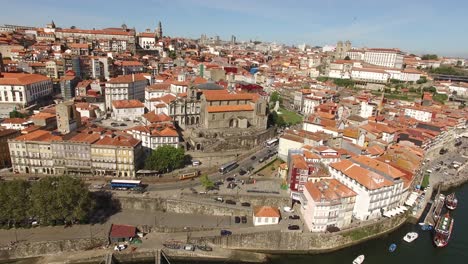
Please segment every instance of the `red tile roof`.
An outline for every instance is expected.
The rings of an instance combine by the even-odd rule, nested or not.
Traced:
[[[254,210],[254,216],[257,217],[275,217],[279,218],[280,217],[280,213],[278,209],[270,206],[262,206],[260,207],[255,207]]]
[[[134,78],[135,81],[146,81],[149,79],[145,78],[145,75],[143,74],[133,74],[128,75],[121,75],[117,77],[113,78],[108,81],[108,83],[114,84],[125,83],[132,83]]]
[[[137,100],[113,100],[112,103],[113,107],[118,109],[133,108],[143,108],[145,107],[143,103]]]
[[[310,194],[314,201],[319,202],[327,202],[344,198],[352,197],[358,195],[353,190],[340,183],[337,179],[324,179],[320,181],[315,183],[309,181],[304,185],[307,192]]]
[[[126,238],[135,237],[136,235],[136,227],[127,225],[120,225],[112,224],[111,229],[109,236],[111,238]]]
[[[50,81],[51,79],[45,76],[38,74],[13,73],[2,73],[3,77],[0,77],[0,85],[27,85],[40,82],[46,81]]]
[[[245,100],[252,100],[256,99],[254,94],[248,93],[231,94],[227,93],[223,90],[214,92],[216,91],[207,92],[209,93],[204,92],[204,95],[207,101],[226,101]]]
[[[222,105],[220,106],[207,106],[207,111],[208,113],[225,112],[233,112],[248,111],[252,111],[254,110],[252,106],[250,105]]]

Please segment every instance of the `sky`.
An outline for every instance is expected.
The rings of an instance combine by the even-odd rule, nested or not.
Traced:
[[[229,40],[231,35],[235,35],[238,41],[256,40],[289,44],[308,44],[314,46],[334,45],[339,40],[351,40],[353,47],[401,48],[401,50],[417,54],[435,53],[440,55],[468,57],[468,36],[466,29],[468,22],[466,16],[468,9],[468,1],[456,0],[392,0],[388,1],[374,0],[230,0],[70,0],[0,0],[1,11],[0,24],[13,24],[33,26],[43,26],[53,20],[58,27],[66,28],[73,26],[80,28],[93,28],[118,27],[125,23],[129,28],[134,27],[139,31],[156,28],[158,21],[162,22],[164,36],[198,38],[202,33],[212,36],[218,35],[225,40]]]

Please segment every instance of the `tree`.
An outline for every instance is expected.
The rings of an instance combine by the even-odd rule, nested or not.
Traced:
[[[28,116],[20,112],[15,109],[14,111],[13,109],[13,111],[9,113],[10,118],[25,118]]]
[[[280,94],[276,91],[274,91],[270,96],[270,101],[274,103],[277,103],[275,102],[279,101],[281,105],[282,101],[282,98]]]
[[[348,55],[343,59],[346,60],[351,60],[349,56]]]
[[[76,26],[71,26],[70,29],[76,29]]]
[[[268,120],[269,126],[274,125],[278,127],[283,127],[287,125],[287,124],[282,116],[277,114],[276,111],[272,111],[269,116]]]
[[[58,222],[69,223],[76,221],[81,221],[85,220],[89,212],[93,209],[94,205],[89,192],[83,181],[67,176],[60,177],[49,177],[45,178],[40,181],[33,184],[31,190],[31,213],[43,223],[48,224],[54,224]]]
[[[29,185],[27,181],[21,180],[13,180],[15,181],[2,182],[0,186],[0,221],[6,221],[9,228],[12,224],[15,226],[27,218],[29,213],[29,195],[28,191]]]
[[[176,59],[177,55],[175,51],[174,50],[170,50],[172,51],[169,51],[168,55],[171,59],[175,60],[173,59]]]
[[[145,164],[145,169],[155,170],[161,172],[168,172],[176,169],[184,167],[185,155],[184,149],[180,148],[176,148],[168,145],[163,146],[159,147],[152,152],[150,156],[146,159]]]
[[[425,54],[420,58],[423,60],[437,60],[438,58],[439,57],[435,54]]]
[[[434,92],[435,94],[437,90],[436,89],[434,86],[429,86],[431,87],[424,87],[423,90],[425,92],[430,92],[434,94]]]
[[[422,84],[427,82],[427,78],[425,76],[421,76],[419,80],[416,81],[417,84]]]
[[[210,190],[214,188],[215,186],[214,182],[209,179],[207,175],[203,175],[200,177],[200,181],[202,185],[206,190]]]

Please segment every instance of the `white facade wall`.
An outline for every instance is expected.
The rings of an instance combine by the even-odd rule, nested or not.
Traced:
[[[303,147],[305,145],[301,142],[299,142],[287,139],[280,137],[279,141],[278,152],[278,157],[279,157],[284,160],[287,160],[288,156],[288,151],[291,149],[299,149]]]
[[[363,118],[368,118],[372,116],[375,105],[371,105],[366,102],[361,102],[361,106],[359,116]]]
[[[302,112],[306,115],[313,114],[315,111],[315,107],[319,105],[320,104],[320,100],[310,98],[306,97],[304,99]]]
[[[174,137],[170,137],[154,136],[147,133],[134,130],[128,131],[128,133],[132,135],[134,138],[142,141],[142,146],[154,150],[161,146],[168,145],[175,147],[173,148],[178,148],[179,144],[179,138],[178,136]]]
[[[430,122],[432,118],[432,113],[426,111],[409,108],[405,108],[405,116],[408,116],[415,119],[419,121],[426,122]]]
[[[123,121],[126,119],[134,120],[138,120],[141,119],[141,118],[144,113],[144,107],[128,108],[117,108],[113,107],[113,111],[112,115],[114,119],[119,121]]]
[[[390,74],[386,72],[367,71],[363,69],[362,70],[358,69],[353,69],[351,73],[352,78],[355,79],[368,81],[372,81],[386,83],[390,77]]]
[[[271,225],[278,224],[279,222],[279,218],[277,217],[255,217],[254,215],[253,220],[254,227],[255,226]]]
[[[4,85],[0,84],[0,103],[15,103],[24,106],[33,103],[37,100],[52,93],[52,84],[51,80],[47,80],[25,85]]]

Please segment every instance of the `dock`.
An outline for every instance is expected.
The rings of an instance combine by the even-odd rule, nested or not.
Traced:
[[[441,195],[440,191],[441,189],[441,185],[439,185],[438,188],[436,195],[433,197],[435,197],[430,209],[427,214],[424,220],[424,223],[428,225],[435,226],[439,217],[444,206],[444,199],[441,199]]]

